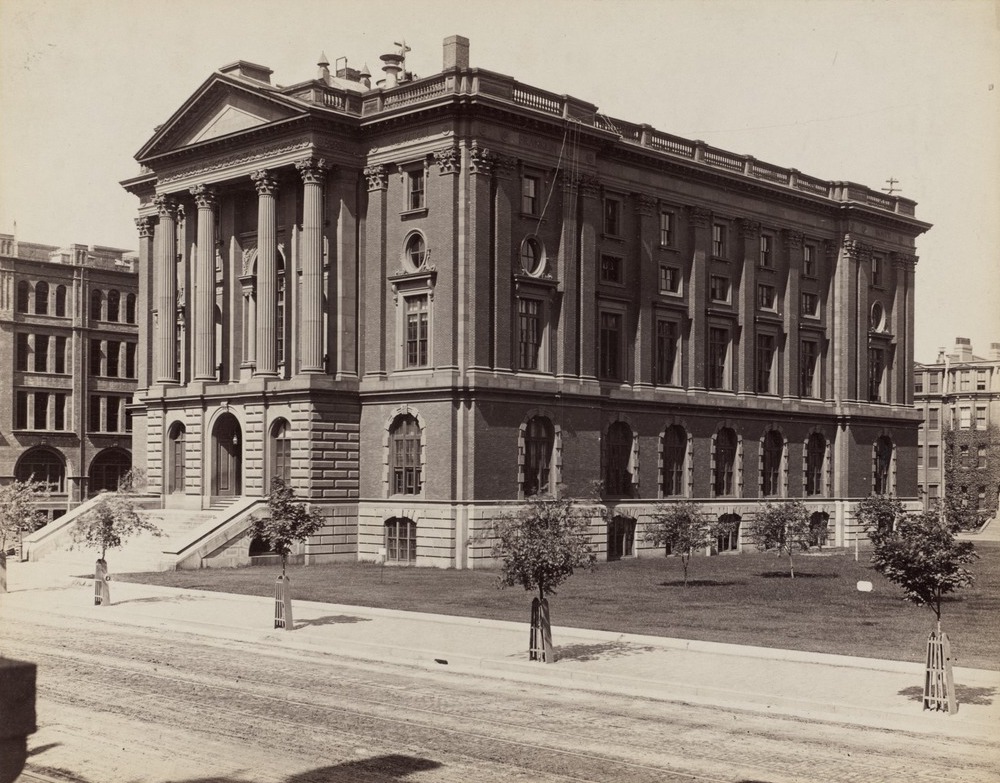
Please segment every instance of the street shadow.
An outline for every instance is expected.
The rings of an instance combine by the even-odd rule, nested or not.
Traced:
[[[563,645],[554,648],[556,660],[571,660],[583,662],[615,659],[638,653],[655,651],[657,648],[650,646],[643,646],[622,642],[612,642],[603,643]]]
[[[994,687],[967,686],[956,683],[955,688],[956,701],[961,705],[988,706],[993,705],[993,698],[998,690]],[[912,701],[923,702],[923,688],[919,686],[912,686],[900,690],[897,695],[905,697]]]
[[[440,762],[419,757],[396,754],[390,754],[317,768],[293,775],[285,779],[282,783],[390,783],[401,780],[414,773],[433,770],[443,767]],[[246,783],[246,778],[233,776],[214,776],[201,778],[170,781],[167,783]]]
[[[71,771],[58,767],[53,767],[35,764],[25,764],[24,771],[28,776],[32,773],[43,776],[48,779],[59,781],[59,783],[96,783],[87,778],[79,775]],[[24,781],[31,780],[27,776]]]
[[[839,578],[839,574],[829,573],[813,573],[796,571],[794,576],[795,580],[800,578],[807,579],[834,579]],[[789,572],[786,570],[784,571],[772,571],[760,573],[760,576],[765,579],[792,578]]]
[[[347,615],[330,615],[311,619],[296,621],[294,628],[298,629],[310,626],[319,626],[339,624],[350,624],[364,622],[369,622],[373,618],[362,617]]]
[[[63,743],[55,742],[28,749],[27,756],[29,757],[37,755],[53,748],[61,746]]]
[[[169,596],[153,596],[141,598],[127,599],[119,601],[112,601],[111,605],[121,605],[133,603],[173,603],[203,601],[207,599],[203,596],[195,595],[191,595],[180,593],[180,594]]]
[[[688,579],[686,587],[727,587],[747,584],[741,580],[734,581],[703,579]],[[686,585],[682,579],[660,582],[657,586],[666,587],[683,587]]]

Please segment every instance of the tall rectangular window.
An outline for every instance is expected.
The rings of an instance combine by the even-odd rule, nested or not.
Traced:
[[[680,269],[676,267],[668,265],[660,265],[660,272],[659,288],[661,293],[667,293],[676,294],[680,292]]]
[[[729,303],[730,299],[730,282],[728,277],[719,275],[712,275],[710,278],[710,297],[712,301]]]
[[[800,345],[800,397],[819,397],[816,374],[818,363],[818,342],[811,340],[803,340]]]
[[[876,255],[871,256],[871,285],[875,287],[881,287],[882,283],[882,269],[883,265],[881,256]]]
[[[407,206],[409,210],[421,209],[425,207],[425,182],[423,169],[419,169],[408,172],[408,197]]]
[[[971,425],[972,415],[971,407],[961,407],[959,410],[959,425],[960,429],[970,429]]]
[[[656,383],[662,385],[679,385],[677,380],[679,337],[679,324],[673,321],[660,320],[656,321],[656,352],[654,368]]]
[[[619,236],[621,229],[621,202],[613,198],[605,198],[604,203],[604,233],[611,236]]]
[[[709,389],[730,389],[729,374],[729,360],[730,336],[728,328],[712,327],[709,331],[709,349],[707,373],[707,380]]]
[[[813,245],[807,244],[803,246],[803,264],[802,273],[804,277],[814,278],[817,276],[816,249]]]
[[[923,381],[923,373],[917,372],[914,376],[914,394],[922,394],[924,386]]]
[[[525,175],[521,181],[521,209],[522,213],[535,216],[539,214],[539,181],[538,177]]]
[[[14,425],[15,429],[28,429],[28,392],[22,391],[17,391],[15,398],[15,418]]]
[[[106,397],[106,431],[111,432],[117,432],[121,431],[119,422],[121,406],[121,398],[113,396]]]
[[[119,363],[120,347],[121,343],[117,341],[109,341],[107,344],[107,364],[106,375],[109,377],[119,377]]]
[[[758,308],[764,310],[774,311],[776,308],[776,301],[775,286],[763,284],[758,284],[757,290]]]
[[[871,348],[869,351],[869,401],[875,402],[879,402],[883,401],[883,385],[885,365],[884,364],[884,353],[882,349],[878,348]]]
[[[29,340],[29,335],[25,333],[18,333],[16,337],[16,358],[15,369],[18,371],[27,371],[29,364],[29,357],[31,352]]]
[[[819,314],[819,297],[816,293],[810,292],[803,292],[801,296],[801,309],[802,315],[809,317],[817,317]]]
[[[102,375],[102,354],[101,341],[93,338],[90,342],[89,365],[90,376],[98,376]]]
[[[928,447],[928,462],[927,464],[928,468],[935,468],[939,467],[939,446],[935,444],[930,444]]]
[[[621,380],[623,375],[621,365],[622,317],[620,313],[600,312],[599,358],[599,377],[614,380]]]
[[[406,367],[426,367],[428,363],[428,335],[429,329],[428,294],[406,297]]]
[[[940,429],[940,417],[938,408],[928,408],[928,428],[935,431]]]
[[[985,430],[987,427],[986,412],[987,410],[985,406],[976,406],[976,420],[975,428],[978,430]]]
[[[971,373],[968,371],[962,371],[960,375],[960,391],[969,391],[971,387],[970,388],[971,378]]]
[[[928,389],[929,393],[939,393],[940,387],[940,374],[932,372],[928,374]]]
[[[725,226],[721,224],[714,224],[712,228],[712,250],[713,256],[721,258],[725,256],[726,249],[725,234]]]
[[[89,399],[88,414],[88,432],[101,432],[101,404],[102,398],[97,395],[91,395]]]
[[[756,341],[756,389],[759,394],[774,394],[774,378],[775,340],[774,336],[766,334],[758,334]]]
[[[541,301],[521,297],[518,301],[518,350],[519,362],[518,367],[523,370],[536,371],[540,369],[540,350],[542,343]]]
[[[63,336],[57,336],[55,340],[54,372],[58,374],[66,374],[66,360],[67,338]]]
[[[982,391],[986,390],[986,370],[978,370],[976,377],[976,391]]]
[[[53,394],[54,429],[62,431],[67,429],[65,413],[66,407],[66,400],[67,394]]]
[[[34,362],[34,370],[37,372],[48,372],[48,357],[49,335],[35,335]]]
[[[129,342],[125,344],[125,377],[132,379],[136,378],[136,352],[137,348],[136,343]]]
[[[619,284],[623,283],[623,260],[621,257],[604,254],[601,258],[600,277],[602,281]]]
[[[773,256],[772,237],[763,233],[760,237],[759,262],[761,267],[766,268],[773,268]]]
[[[659,231],[660,239],[660,245],[664,247],[671,247],[674,242],[674,215],[670,212],[661,212],[659,217],[660,223]]]
[[[35,392],[34,397],[34,420],[33,425],[35,430],[48,430],[48,412],[49,394],[42,392]]]

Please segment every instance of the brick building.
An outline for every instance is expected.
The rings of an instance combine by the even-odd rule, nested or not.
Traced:
[[[135,254],[127,250],[74,244],[66,248],[18,241],[12,235],[0,234],[0,355],[5,363],[0,385],[0,481],[35,479],[47,484],[51,493],[43,505],[49,517],[54,519],[101,489],[116,489],[119,477],[132,466],[129,405],[136,388],[138,360],[137,275]]]
[[[594,534],[611,559],[641,550],[643,522],[657,500],[696,498],[715,514],[746,515],[764,498],[803,497],[841,545],[853,537],[853,502],[875,490],[916,500],[917,413],[912,408],[914,241],[929,225],[914,217],[914,202],[848,182],[831,182],[598,113],[596,106],[469,65],[468,40],[447,38],[442,72],[419,80],[406,71],[405,51],[383,55],[383,80],[322,57],[315,78],[284,87],[272,83],[270,68],[240,61],[215,71],[138,152],[142,172],[122,184],[139,198],[141,331],[150,350],[136,400],[137,455],[167,507],[205,508],[221,497],[262,496],[272,474],[286,477],[329,521],[308,548],[308,559],[374,558],[383,546],[390,561],[470,568],[487,556],[484,527],[497,510],[544,491],[588,499]],[[718,547],[739,548],[737,532]]]
[[[988,517],[996,517],[1000,492],[1000,343],[991,343],[989,357],[975,355],[969,338],[957,337],[953,350],[940,349],[936,362],[916,365],[914,376],[914,402],[923,417],[920,433],[918,459],[918,486],[928,505],[934,505],[947,493],[964,505],[980,510]]]

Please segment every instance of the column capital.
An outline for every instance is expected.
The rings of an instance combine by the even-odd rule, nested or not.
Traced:
[[[323,158],[310,158],[305,159],[294,162],[295,167],[299,172],[305,184],[322,184],[324,181],[329,168]]]
[[[172,196],[164,194],[159,194],[153,197],[153,202],[157,209],[158,216],[161,218],[176,219],[177,215],[178,206],[176,198]]]
[[[263,169],[252,172],[250,176],[255,186],[258,195],[276,195],[278,190],[278,182],[269,170]]]
[[[901,269],[908,271],[913,271],[918,261],[918,256],[911,254],[898,252],[894,252],[892,255],[892,262],[895,267]]]
[[[694,227],[701,228],[705,228],[709,227],[711,220],[711,211],[702,207],[694,206],[687,206],[688,222]]]
[[[155,231],[155,226],[159,220],[157,216],[150,215],[138,217],[134,220],[140,238],[149,238],[153,236]]]
[[[737,220],[739,235],[741,238],[748,239],[756,239],[760,233],[760,222],[742,218]]]
[[[635,195],[636,211],[640,216],[651,216],[655,214],[658,204],[658,200],[648,195],[640,193]]]
[[[380,190],[386,190],[388,183],[388,172],[384,165],[379,164],[365,167],[363,173],[367,180],[368,188],[369,191]]]
[[[790,250],[796,250],[802,247],[804,237],[802,233],[791,229],[786,229],[783,233],[786,248]]]
[[[211,209],[217,204],[217,195],[211,187],[203,184],[199,184],[190,188],[190,193],[194,196],[196,204],[199,209]]]
[[[475,141],[469,149],[469,158],[470,172],[474,174],[491,175],[496,163],[496,156],[487,148],[479,146]]]
[[[438,164],[441,175],[454,174],[458,173],[460,166],[460,152],[457,146],[452,145],[441,149],[435,150],[433,154]]]
[[[872,246],[864,243],[848,235],[844,240],[843,245],[844,250],[848,257],[855,261],[864,262],[870,259],[872,252]]]
[[[587,197],[597,199],[600,195],[600,181],[596,176],[589,174],[581,174],[578,180],[581,195]]]

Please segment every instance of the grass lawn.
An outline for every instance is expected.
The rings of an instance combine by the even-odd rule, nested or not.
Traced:
[[[935,624],[932,610],[903,602],[901,591],[870,569],[865,551],[856,564],[852,552],[838,550],[795,556],[796,579],[788,579],[787,558],[754,552],[693,559],[685,589],[679,559],[646,558],[599,564],[593,572],[577,572],[551,599],[553,625],[889,659],[923,662],[926,637]],[[296,599],[527,622],[532,595],[519,588],[497,589],[496,572],[387,567],[356,563],[290,567],[289,572]],[[981,558],[972,566],[977,584],[949,598],[942,610],[942,625],[951,640],[956,665],[1000,671],[1000,544],[985,542],[976,545]],[[120,575],[115,578],[125,581],[253,595],[272,595],[277,566]],[[872,581],[875,590],[864,594],[855,588],[859,580]]]

